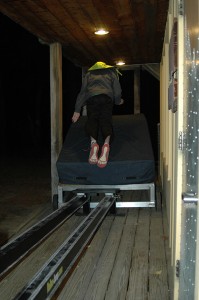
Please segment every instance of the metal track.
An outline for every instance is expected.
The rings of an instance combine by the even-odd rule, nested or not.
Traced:
[[[108,212],[111,208],[115,201],[114,195],[109,195],[111,196],[106,196],[101,200],[97,206],[85,219],[69,237],[51,257],[46,263],[43,267],[35,276],[14,299],[17,300],[38,299],[36,300],[50,299],[56,291],[60,284],[70,271],[76,261],[78,257],[81,253],[102,222]]]
[[[32,248],[36,246],[45,238],[49,235],[59,226],[65,221],[73,215],[79,208],[85,204],[88,200],[86,196],[79,195],[74,197],[62,207],[51,214],[41,221],[19,236],[14,240],[10,242],[1,248],[0,249],[0,274],[1,276],[7,271],[21,260]]]

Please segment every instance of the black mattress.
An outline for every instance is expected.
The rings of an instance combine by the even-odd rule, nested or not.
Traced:
[[[110,148],[109,161],[105,168],[100,168],[95,165],[91,165],[88,163],[88,159],[90,148],[90,139],[85,135],[84,128],[86,117],[81,117],[79,121],[71,125],[66,137],[61,151],[57,161],[57,169],[60,183],[68,184],[105,185],[118,185],[144,183],[150,183],[154,181],[155,175],[155,168],[154,157],[147,123],[144,114],[139,114],[137,115],[131,115],[113,116],[113,120],[114,138]],[[102,141],[98,144],[102,145]]]

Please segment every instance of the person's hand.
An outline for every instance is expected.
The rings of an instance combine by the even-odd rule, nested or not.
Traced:
[[[80,114],[79,112],[74,112],[73,116],[72,117],[72,121],[73,123],[77,122],[78,118],[79,120]]]
[[[121,100],[119,104],[120,105],[121,105],[125,102],[124,101],[121,97]]]

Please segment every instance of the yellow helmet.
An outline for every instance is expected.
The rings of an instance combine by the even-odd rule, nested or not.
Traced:
[[[114,66],[108,65],[106,63],[102,62],[96,62],[93,66],[88,69],[88,71],[90,71],[100,69],[114,68]]]

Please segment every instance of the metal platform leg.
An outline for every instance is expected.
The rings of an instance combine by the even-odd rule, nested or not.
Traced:
[[[61,207],[64,202],[63,197],[63,190],[62,186],[58,185],[58,207]]]
[[[149,187],[150,191],[150,202],[154,204],[155,202],[155,184],[153,183],[151,183]]]

